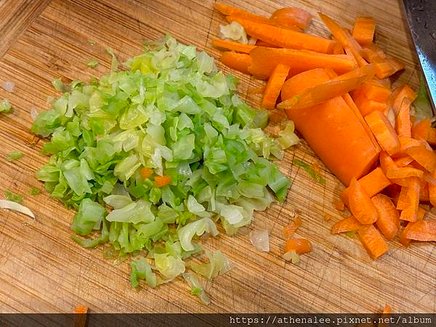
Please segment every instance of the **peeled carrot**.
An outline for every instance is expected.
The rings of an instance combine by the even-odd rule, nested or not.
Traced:
[[[335,21],[326,15],[319,13],[321,19],[333,35],[343,47],[349,49],[354,57],[356,61],[359,66],[363,66],[367,64],[367,63],[360,54],[361,47],[351,36],[348,32],[344,29]]]
[[[432,206],[436,206],[436,184],[430,184],[429,182],[428,186],[429,200]],[[432,177],[436,177],[436,172],[435,170],[432,174]]]
[[[407,149],[414,147],[419,147],[423,145],[423,141],[412,138],[411,137],[399,136],[400,146],[400,152],[402,153],[406,153]]]
[[[356,105],[359,109],[363,116],[365,116],[369,114],[374,111],[379,111],[383,113],[387,111],[388,107],[387,103],[377,101],[373,100],[368,100],[367,98],[363,97],[358,97],[355,101]]]
[[[374,260],[378,258],[384,254],[388,251],[388,246],[386,242],[380,232],[372,225],[366,225],[361,227],[358,231],[358,233],[360,240],[370,256]]]
[[[350,183],[349,190],[349,195],[348,202],[349,208],[353,216],[362,224],[372,224],[377,221],[378,215],[377,210],[370,198],[361,185],[355,178],[352,178]]]
[[[341,96],[356,88],[363,83],[363,82],[372,78],[374,74],[373,66],[369,65],[354,70],[317,85],[305,90],[301,93],[293,96],[293,97],[282,102],[277,107],[281,109],[291,109],[296,110],[314,106],[321,103],[338,96]]]
[[[171,177],[166,175],[160,176],[159,175],[154,178],[155,184],[158,187],[163,187],[171,183]]]
[[[400,143],[396,133],[394,129],[384,114],[378,111],[374,111],[364,117],[369,127],[373,133],[381,147],[390,155],[397,153],[400,149]]]
[[[410,147],[405,150],[406,155],[407,154],[428,171],[433,172],[436,168],[436,154],[431,150],[425,147],[424,145],[419,145],[421,146],[416,146]]]
[[[270,18],[273,21],[280,26],[289,27],[296,26],[304,30],[308,27],[312,19],[312,15],[307,11],[300,8],[292,7],[282,8],[274,11]]]
[[[428,143],[432,145],[436,145],[436,129],[432,128],[431,121],[431,120],[427,118],[420,121],[415,124],[412,128],[412,134],[413,138],[420,140],[424,140],[428,142]]]
[[[218,2],[214,3],[214,8],[222,14],[226,16],[235,15],[239,16],[252,21],[257,22],[268,24],[272,22],[266,17],[261,16],[253,14],[245,10],[228,5]]]
[[[363,46],[372,43],[374,37],[375,31],[375,20],[371,17],[357,17],[355,21],[355,22],[352,33],[353,38],[361,45]]]
[[[380,82],[373,79],[362,84],[359,88],[355,90],[352,94],[353,100],[357,95],[362,95],[369,100],[374,100],[380,102],[384,102],[388,100],[391,94],[391,92],[389,88],[381,84]]]
[[[231,68],[246,74],[249,74],[249,67],[251,64],[252,60],[250,56],[250,55],[242,53],[238,53],[231,51],[226,51],[221,54],[221,56],[220,61],[227,66]]]
[[[298,216],[297,216],[294,221],[285,227],[283,231],[284,237],[287,239],[291,238],[297,230],[302,224],[302,221],[300,217]]]
[[[142,167],[144,168],[141,168],[140,172],[141,176],[145,179],[147,179],[153,174],[153,170],[152,169],[147,167]]]
[[[332,226],[331,231],[332,234],[336,234],[349,232],[353,232],[358,231],[358,230],[362,225],[357,219],[352,216],[349,216],[337,222]]]
[[[249,70],[251,74],[260,79],[267,79],[271,74],[276,65],[280,63],[282,64],[289,65],[291,68],[290,74],[294,75],[298,73],[316,68],[330,68],[339,74],[353,70],[355,67],[355,63],[351,60],[349,56],[343,55],[338,55],[326,54],[303,50],[288,49],[280,48],[272,48],[262,47],[258,46],[249,53],[253,60]]]
[[[400,216],[400,220],[404,220],[408,221],[413,222],[418,220],[419,200],[420,185],[419,178],[415,177],[409,177],[409,181],[408,185],[406,189],[405,197],[406,205],[402,205],[402,210]],[[397,209],[399,206],[397,203]],[[400,195],[401,197],[401,192]]]
[[[228,40],[218,39],[213,39],[212,41],[212,45],[217,48],[244,53],[248,53],[253,49],[255,48],[255,45],[245,44],[238,42]]]
[[[301,50],[302,49],[323,53],[333,53],[336,43],[335,41],[313,35],[308,34],[277,26],[276,26],[254,22],[250,20],[242,18],[238,16],[230,16],[226,18],[230,21],[235,21],[242,25],[248,35],[274,45],[279,46],[284,48],[297,49]]]
[[[408,224],[404,232],[404,237],[407,239],[421,241],[436,241],[436,220],[419,220]]]
[[[378,218],[376,222],[376,226],[381,232],[387,240],[391,240],[395,237],[399,230],[400,225],[399,214],[395,206],[390,198],[382,194],[378,194],[371,198],[371,199],[378,212]]]
[[[307,253],[312,251],[312,245],[310,241],[306,239],[300,238],[293,238],[287,240],[285,246],[285,253],[292,251],[294,251],[298,254],[302,254]]]
[[[381,168],[377,167],[369,173],[357,180],[369,197],[373,197],[375,195],[380,192],[388,186],[391,185],[391,181],[387,178]],[[349,197],[349,187],[342,191],[341,198],[347,205]]]
[[[269,109],[274,109],[276,105],[276,102],[279,96],[283,85],[289,73],[290,68],[288,65],[278,64],[275,68],[268,81],[265,90],[262,101],[262,107]]]
[[[379,151],[374,145],[364,126],[342,97],[336,97],[313,107],[303,110],[286,110],[288,117],[293,120],[297,129],[315,152],[332,172],[347,186],[353,176],[358,178],[366,174],[377,160]],[[319,68],[298,74],[287,80],[283,86],[281,94],[282,100],[286,100],[317,84],[327,82],[330,78],[327,70]]]
[[[408,98],[412,103],[416,98],[417,94],[416,93],[409,85],[406,84],[402,86],[393,91],[392,96],[392,107],[394,110],[395,114],[398,114],[400,110],[402,104],[405,98]]]

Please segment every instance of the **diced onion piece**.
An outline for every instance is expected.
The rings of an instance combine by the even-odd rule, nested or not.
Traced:
[[[18,203],[11,201],[2,199],[1,201],[0,199],[0,208],[2,209],[6,209],[16,211],[24,214],[34,219],[35,219],[35,216],[33,212],[28,208]]]
[[[269,252],[270,249],[269,244],[269,234],[267,230],[256,230],[250,232],[250,240],[251,242],[255,247],[258,251]]]

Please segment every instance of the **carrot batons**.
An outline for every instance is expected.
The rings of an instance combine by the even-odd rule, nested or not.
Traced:
[[[266,17],[256,15],[242,9],[238,8],[218,2],[214,4],[214,8],[222,14],[226,16],[236,16],[256,22],[268,24],[272,22]]]
[[[357,219],[352,216],[349,216],[337,222],[332,226],[331,233],[334,234],[344,233],[349,232],[353,232],[358,231],[358,229],[362,226]]]
[[[275,23],[280,26],[289,27],[296,26],[304,30],[308,27],[312,19],[312,15],[307,11],[300,8],[292,7],[282,8],[274,11],[270,18]]]
[[[378,111],[374,111],[364,117],[369,127],[380,145],[387,153],[391,155],[397,153],[400,149],[400,143],[397,134],[385,115],[383,113]]]
[[[375,25],[376,27],[375,20],[371,17],[357,17],[355,21],[355,22],[352,33],[353,38],[362,46],[368,45],[368,44],[372,43],[374,37],[375,31]]]
[[[390,198],[382,194],[378,194],[371,198],[371,199],[378,212],[378,218],[376,222],[376,226],[382,233],[387,240],[391,240],[395,237],[399,230],[400,225],[399,214],[395,206]]]
[[[366,225],[361,227],[358,231],[359,238],[361,242],[365,248],[372,259],[376,259],[384,254],[388,251],[388,246],[386,242],[380,232],[372,225]]]
[[[293,49],[302,49],[314,51],[322,53],[332,53],[336,46],[336,42],[332,40],[301,32],[295,31],[287,28],[254,22],[248,19],[245,19],[238,16],[228,16],[228,21],[235,21],[242,25],[247,33],[250,36],[276,46]]]
[[[252,62],[251,57],[247,54],[234,52],[232,51],[226,51],[221,54],[221,56],[220,61],[225,65],[240,72],[248,74],[249,68]]]
[[[283,85],[289,73],[290,67],[282,64],[278,64],[275,68],[267,83],[263,97],[262,103],[262,107],[269,109],[274,109],[276,104],[277,99],[279,96]]]
[[[410,240],[425,241],[436,241],[436,220],[421,220],[408,224],[404,231],[403,237]]]
[[[254,50],[255,46],[238,42],[228,40],[218,39],[213,39],[212,41],[212,45],[217,48],[225,49],[226,50],[239,52],[244,53],[249,53],[253,48]]]
[[[312,251],[312,245],[310,241],[306,239],[300,238],[291,238],[286,241],[284,252],[287,253],[291,251],[295,251],[298,254],[302,254],[307,253]]]
[[[355,178],[352,178],[349,188],[349,197],[348,202],[349,208],[353,216],[362,224],[372,224],[377,221],[378,215],[377,209],[371,199],[360,184]]]

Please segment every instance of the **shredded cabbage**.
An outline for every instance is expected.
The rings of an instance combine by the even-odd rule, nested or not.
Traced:
[[[185,263],[192,255],[204,252],[197,238],[207,232],[215,237],[218,233],[216,223],[221,222],[227,233],[234,234],[240,227],[250,224],[255,210],[264,210],[275,200],[284,201],[291,183],[269,159],[281,158],[284,147],[293,142],[286,139],[294,132],[286,129],[279,142],[269,137],[262,129],[267,123],[268,113],[251,108],[236,95],[236,80],[218,71],[212,58],[203,52],[197,52],[195,47],[181,44],[169,36],[163,42],[146,45],[146,51],[125,63],[126,70],[117,70],[119,64],[112,50],[107,50],[113,57],[111,72],[89,83],[75,81],[66,87],[55,86],[64,93],[53,101],[51,109],[40,113],[34,122],[32,130],[35,134],[49,138],[43,147],[43,152],[50,156],[49,162],[37,172],[38,179],[44,182],[46,190],[65,204],[78,210],[73,220],[72,228],[75,233],[74,240],[85,247],[94,247],[108,242],[120,256],[140,251],[148,259],[132,261],[132,285],[136,286],[144,277],[151,286],[172,280],[185,272]],[[227,267],[223,254],[210,256],[209,268],[195,268],[209,278],[215,277]],[[169,176],[171,183],[159,188],[153,179],[159,175]],[[152,176],[145,178],[140,173],[143,168],[151,170]]]
[[[0,101],[0,113],[10,113],[12,110],[12,106],[9,101],[8,99],[4,99]]]

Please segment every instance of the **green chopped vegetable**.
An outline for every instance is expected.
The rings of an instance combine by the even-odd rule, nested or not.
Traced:
[[[56,90],[60,92],[65,92],[66,88],[64,84],[61,80],[62,79],[56,79],[52,81],[52,84],[55,89]]]
[[[30,194],[33,196],[39,195],[41,192],[42,191],[38,188],[34,187],[32,187],[30,191]]]
[[[24,155],[21,151],[16,150],[11,152],[6,155],[6,160],[11,161],[13,161],[21,159]]]
[[[9,101],[8,99],[4,99],[0,101],[0,113],[10,113],[12,110],[12,106]]]
[[[294,159],[292,163],[296,166],[300,167],[301,168],[308,173],[311,178],[315,181],[321,184],[321,185],[325,185],[326,183],[326,181],[324,177],[320,175],[320,173],[314,170],[312,166],[306,162],[302,160],[298,159]]]
[[[218,235],[216,223],[221,223],[228,234],[234,234],[241,227],[251,223],[254,211],[267,209],[274,200],[284,201],[291,182],[270,159],[282,157],[283,148],[289,146],[289,141],[278,141],[266,135],[262,128],[266,126],[268,113],[250,108],[236,94],[236,80],[218,71],[212,58],[203,52],[197,52],[195,47],[181,44],[168,36],[163,42],[146,44],[145,52],[127,61],[122,70],[117,70],[119,64],[113,51],[107,50],[112,56],[112,72],[88,83],[74,81],[59,98],[54,101],[50,110],[39,114],[32,127],[33,133],[49,138],[43,147],[43,152],[50,156],[49,162],[38,171],[37,178],[44,182],[46,190],[66,205],[79,210],[73,219],[72,230],[84,237],[74,236],[74,240],[85,247],[94,247],[107,242],[121,256],[139,252],[147,258],[131,261],[131,283],[135,288],[142,278],[153,287],[171,280],[183,274],[192,255],[204,253],[198,238],[205,234]],[[220,251],[209,255],[209,263],[191,266],[206,278],[213,278],[228,269],[228,261]],[[171,183],[162,187],[154,183],[154,177],[163,175],[170,177]],[[141,177],[141,168],[151,169],[153,173],[149,178]],[[288,128],[280,138],[294,137]],[[197,288],[194,293],[202,294]]]
[[[4,192],[6,200],[16,202],[21,204],[23,201],[23,197],[20,195],[9,190],[7,190]]]
[[[88,61],[87,66],[91,68],[95,68],[99,65],[99,61],[95,59],[92,59]]]
[[[190,287],[191,289],[191,294],[197,296],[200,300],[201,302],[205,304],[209,304],[210,300],[205,291],[202,285],[198,279],[194,274],[190,272],[187,272],[182,275],[184,279]]]
[[[426,83],[422,74],[420,77],[420,83],[416,98],[414,102],[413,101],[414,109],[414,115],[418,121],[427,118],[432,118],[434,114],[433,113],[432,107],[429,98],[426,87]]]

